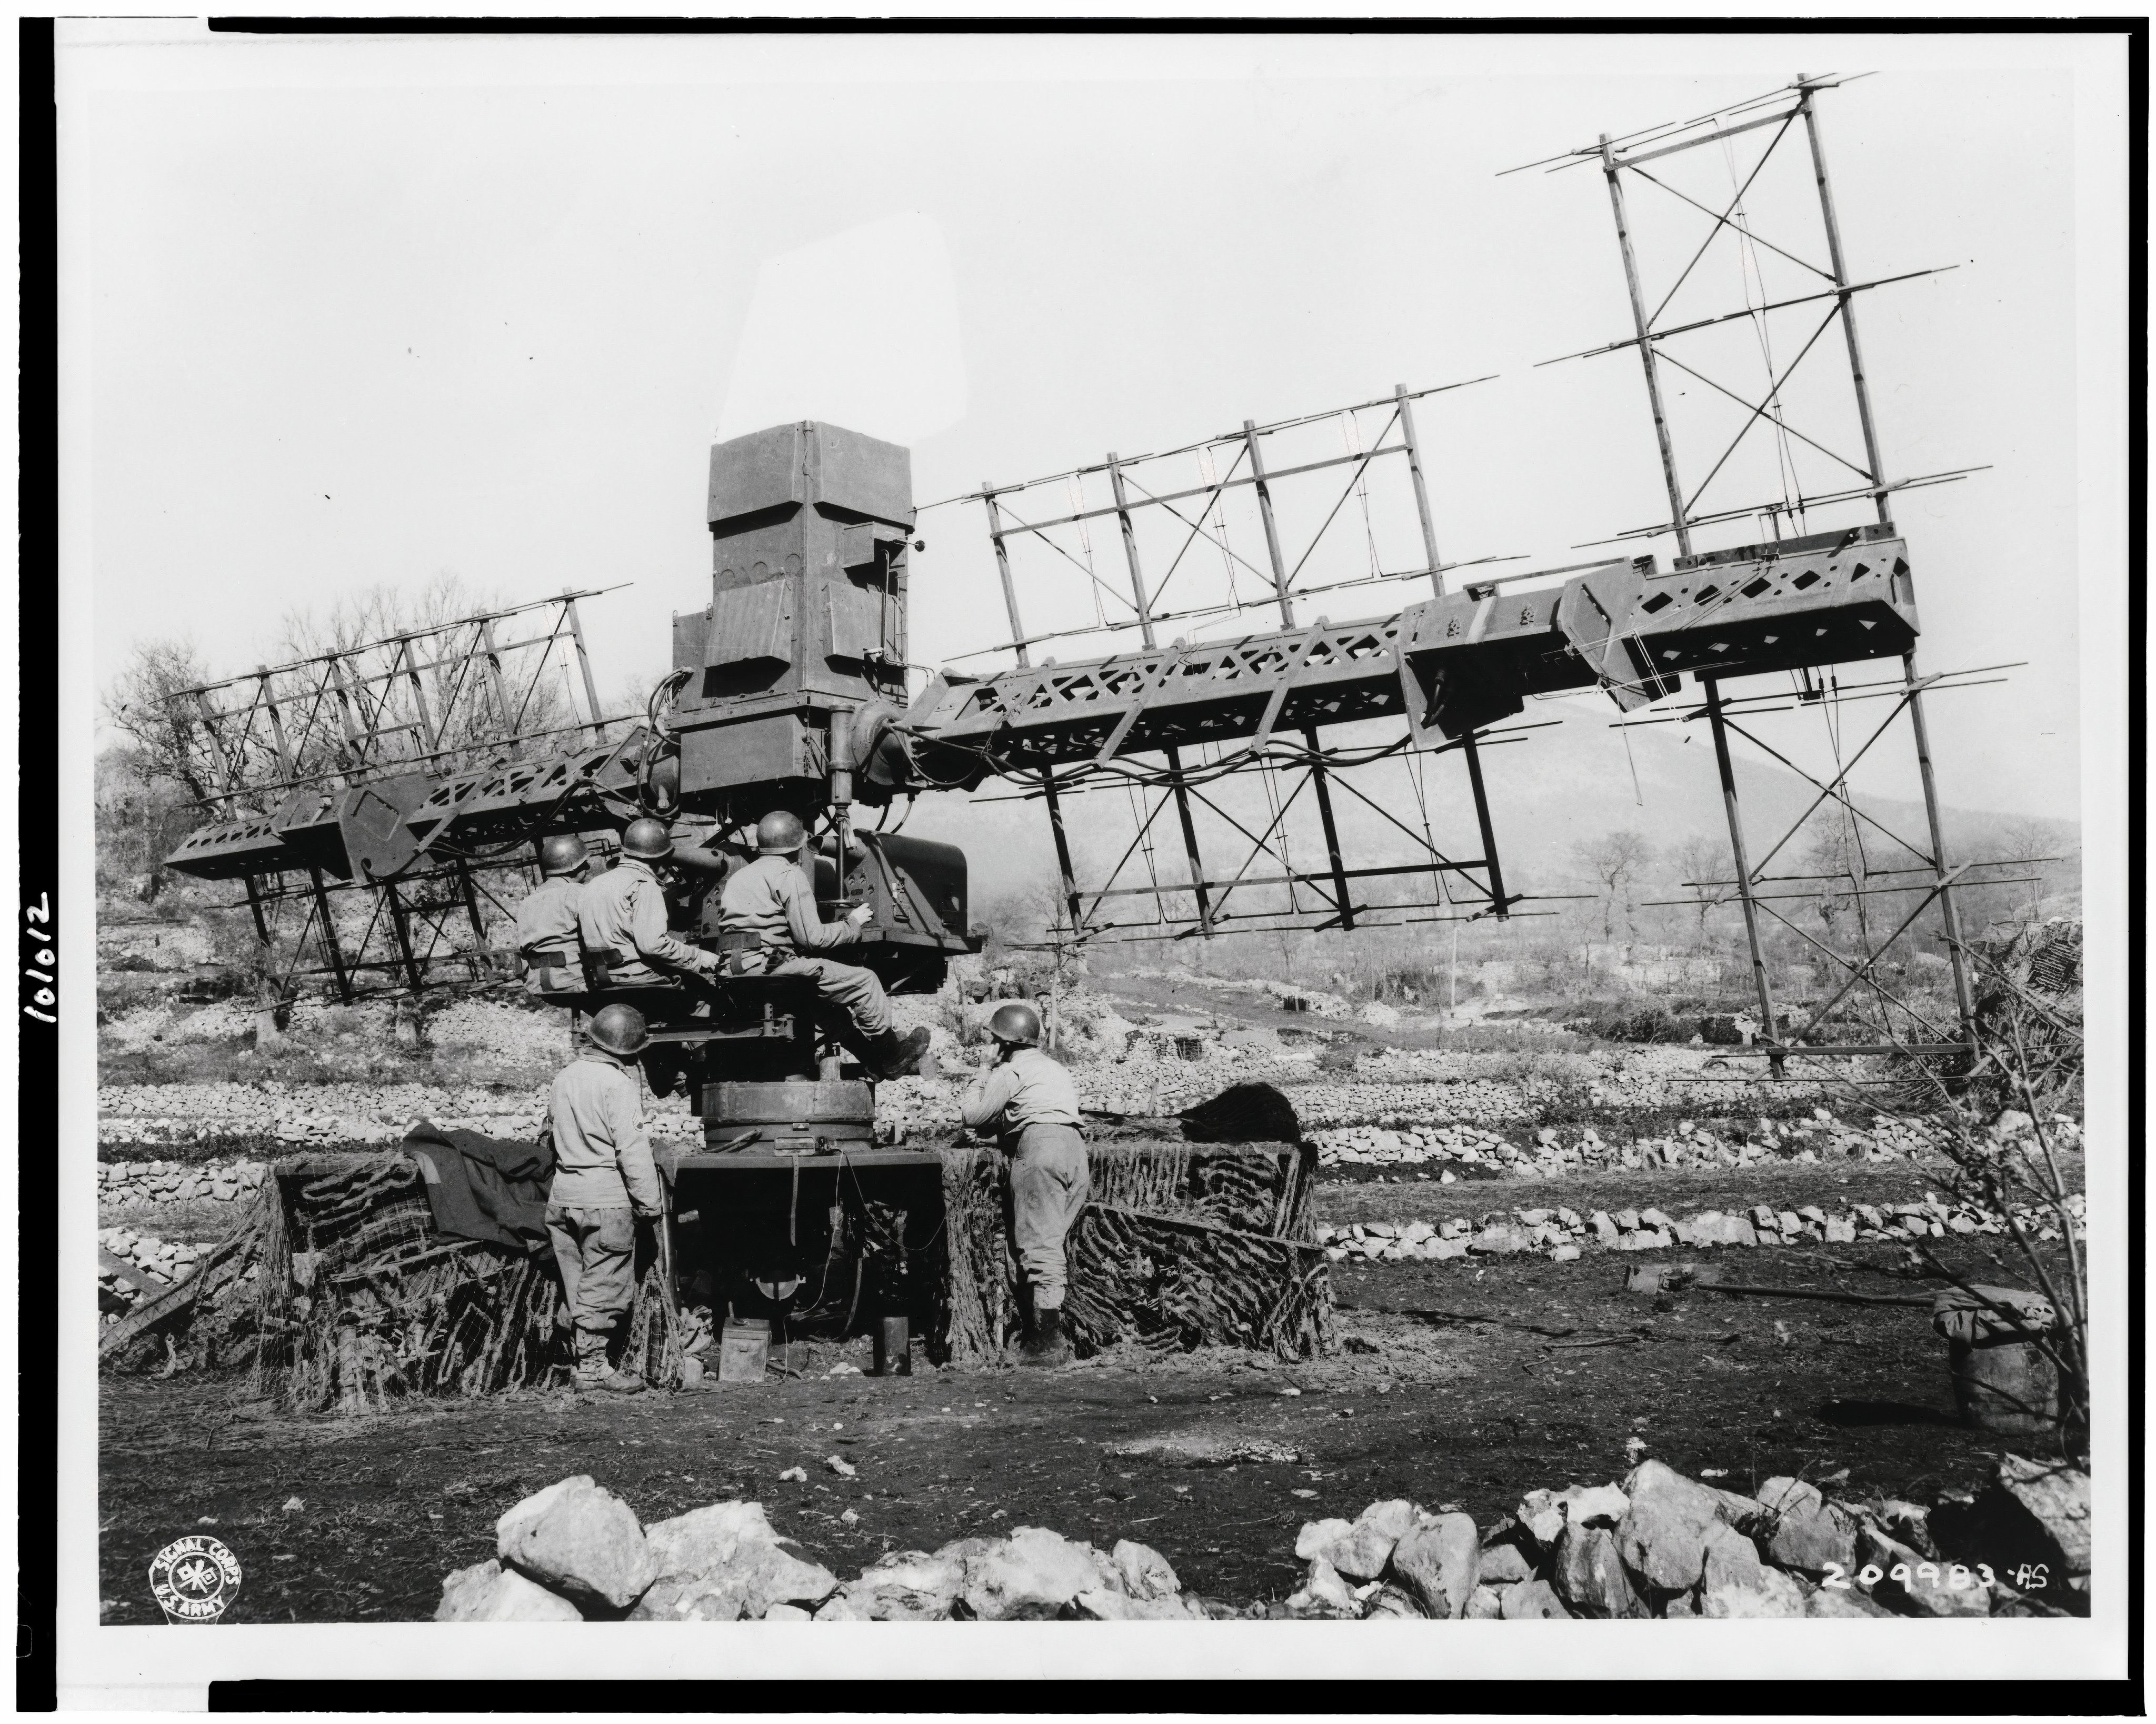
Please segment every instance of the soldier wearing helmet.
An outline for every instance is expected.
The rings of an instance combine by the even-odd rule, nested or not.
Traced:
[[[808,836],[797,816],[782,808],[764,816],[757,827],[757,859],[729,876],[720,894],[721,937],[731,973],[802,976],[814,979],[821,996],[847,1012],[863,1043],[866,1065],[880,1077],[894,1078],[917,1067],[930,1039],[923,1029],[901,1039],[892,1029],[888,1003],[880,981],[868,969],[814,955],[858,940],[871,913],[866,906],[858,907],[839,923],[826,924],[820,918],[810,880],[799,859]]]
[[[590,1021],[588,1043],[553,1080],[550,1099],[556,1164],[546,1211],[546,1221],[570,1313],[575,1359],[572,1383],[580,1392],[639,1393],[641,1380],[614,1371],[606,1357],[612,1332],[632,1306],[635,1221],[662,1214],[665,1199],[642,1117],[639,1087],[629,1067],[649,1041],[645,1019],[632,1005],[605,1005]]]
[[[547,838],[541,848],[542,882],[519,906],[513,936],[527,994],[535,998],[554,998],[583,993],[578,902],[589,874],[588,856],[583,840],[574,834]]]
[[[594,988],[610,989],[663,987],[680,975],[712,975],[717,967],[717,957],[675,936],[670,930],[666,901],[655,866],[674,855],[668,827],[657,818],[644,818],[631,821],[624,832],[620,862],[584,887],[578,900],[579,936],[586,967]]]
[[[1075,1086],[1068,1070],[1040,1048],[1041,1022],[1033,1005],[1009,1001],[997,1008],[988,1027],[998,1050],[994,1064],[961,1097],[961,1116],[968,1129],[997,1137],[1009,1157],[1009,1226],[1029,1300],[1021,1304],[1024,1322],[1021,1364],[1059,1365],[1072,1356],[1060,1322],[1067,1283],[1065,1239],[1086,1198],[1090,1181],[1089,1158],[1078,1128],[1080,1113]]]

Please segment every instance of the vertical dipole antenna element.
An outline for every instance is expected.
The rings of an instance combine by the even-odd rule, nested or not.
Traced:
[[[266,948],[270,943],[270,937],[264,913],[259,881],[256,876],[249,875],[243,878],[259,944]]]
[[[413,949],[407,909],[394,883],[384,883],[382,887],[390,914],[393,933],[409,986],[415,995],[422,990],[424,983],[420,966]]]
[[[454,867],[460,900],[466,911],[474,941],[474,948],[470,961],[474,980],[483,979],[485,972],[484,954],[490,949],[484,915],[479,902],[477,886],[468,863],[459,859]]]
[[[1506,893],[1475,734],[1471,729],[1463,736],[1462,746],[1477,817],[1484,860],[1495,915],[1501,921],[1509,921],[1509,900]]]
[[[583,633],[576,599],[565,593],[563,597],[565,613],[586,695],[592,738],[595,744],[603,741],[603,717],[594,675]]]
[[[1741,902],[1755,987],[1774,1074],[1778,1079],[1785,1073],[1769,983],[1763,954],[1751,880],[1717,680],[1702,677],[1732,845],[1734,876]]]
[[[228,757],[217,728],[217,712],[206,690],[197,690],[194,698],[203,735],[218,772],[221,797],[228,798],[238,787],[238,771],[233,760]]]
[[[1327,773],[1321,756],[1321,746],[1315,727],[1305,727],[1302,736],[1311,753],[1308,771],[1318,810],[1333,885],[1337,911],[1343,930],[1353,930],[1355,913],[1346,875]],[[1246,418],[1242,427],[1254,480],[1280,613],[1285,626],[1295,627],[1293,603],[1288,586],[1288,577],[1254,421]],[[1291,900],[1293,894],[1292,868],[1289,867]],[[1283,859],[1286,837],[1283,833]]]
[[[258,665],[259,698],[267,714],[281,771],[285,780],[295,780],[298,775],[296,759],[291,750],[275,695],[273,680],[266,667]]]
[[[1178,812],[1201,933],[1209,936],[1212,931],[1212,911],[1178,747],[1171,744],[1163,748],[1170,786]],[[1156,648],[1157,643],[1132,521],[1128,509],[1126,486],[1118,458],[1112,450],[1106,457],[1143,643],[1147,650]]]
[[[480,626],[480,640],[483,648],[487,675],[502,726],[504,741],[515,734],[521,715],[512,715],[509,709],[500,654],[492,624],[493,619],[490,617],[482,620]]]
[[[1029,667],[1029,654],[1020,618],[996,493],[985,480],[983,483],[983,499],[988,513],[992,543],[997,562],[1012,639],[1015,645],[1017,664],[1021,667]]]
[[[1288,575],[1276,526],[1269,485],[1265,477],[1255,422],[1247,418],[1243,423],[1244,437],[1252,470],[1279,608],[1284,626],[1295,627],[1292,599],[1288,589]]]
[[[1976,1034],[1974,1006],[1966,972],[1957,909],[1948,882],[1948,870],[1928,735],[1915,664],[1913,649],[1903,656],[1907,706],[1916,749],[1928,821],[1935,880],[1963,1034],[1974,1049]]]
[[[1149,650],[1157,644],[1132,517],[1128,510],[1125,482],[1116,454],[1111,451],[1106,457],[1143,643]]]
[[[1310,772],[1332,875],[1341,926],[1344,931],[1353,931],[1355,908],[1352,903],[1327,775],[1320,757],[1321,745],[1315,726],[1304,729],[1303,736],[1311,753]],[[1286,836],[1283,833],[1283,860],[1285,857]]]
[[[1878,442],[1853,314],[1852,299],[1827,168],[1813,103],[1814,92],[1799,74],[1797,80],[1801,90],[1799,107],[1804,121],[1850,367],[1871,479],[1878,488],[1873,492],[1878,520],[1886,524],[1891,518]]]
[[[368,733],[362,722],[364,716],[363,698],[350,677],[348,667],[342,655],[332,655],[328,661],[328,675],[333,690],[346,741],[346,765],[348,770],[371,765]]]
[[[1650,335],[1626,216],[1619,167],[1607,133],[1599,138],[1600,155],[1607,182],[1664,473],[1679,555],[1691,556],[1689,523],[1677,474],[1671,439],[1661,393],[1656,349]]]
[[[1065,903],[1070,916],[1074,940],[1081,934],[1080,897],[1075,878],[1063,817],[1052,767],[1044,766],[1041,770],[1041,779],[1053,836]]]
[[[1410,398],[1404,383],[1396,385],[1395,393],[1404,448],[1407,453],[1426,558],[1426,565],[1435,597],[1445,596],[1445,587],[1440,570],[1439,549],[1414,420]]]
[[[1889,504],[1877,435],[1861,350],[1838,222],[1814,102],[1814,91],[1799,74],[1799,110],[1804,118],[1851,372],[1852,390],[1859,415],[1878,521],[1891,525]],[[1956,906],[1948,882],[1949,871],[1913,649],[1902,656],[1907,699],[1925,804],[1935,880],[1963,1035],[1974,1046],[1974,1017]]]
[[[413,650],[411,636],[400,636],[398,639],[398,659],[405,670],[412,690],[423,741],[429,756],[440,752],[442,738],[434,720]]]

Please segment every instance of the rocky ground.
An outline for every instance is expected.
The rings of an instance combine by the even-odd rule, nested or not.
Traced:
[[[952,1538],[1034,1525],[1106,1548],[1131,1537],[1162,1552],[1189,1591],[1247,1605],[1291,1598],[1309,1578],[1293,1547],[1300,1525],[1398,1497],[1496,1526],[1530,1490],[1620,1478],[1644,1455],[1722,1487],[1748,1492],[1775,1476],[1839,1480],[1843,1495],[1926,1502],[1979,1489],[2007,1443],[1958,1424],[1943,1350],[1922,1310],[1679,1292],[1647,1298],[1622,1290],[1624,1266],[1686,1259],[1676,1249],[1563,1263],[1533,1255],[1440,1263],[1342,1263],[1334,1269],[1346,1344],[1338,1357],[1295,1365],[1235,1352],[1156,1360],[1106,1356],[1052,1373],[1005,1368],[886,1378],[824,1374],[850,1358],[805,1346],[793,1356],[800,1377],[601,1403],[542,1392],[356,1419],[290,1420],[218,1381],[108,1378],[104,1385],[101,1503],[106,1621],[157,1619],[140,1578],[155,1549],[182,1532],[214,1526],[249,1573],[231,1620],[329,1620],[431,1618],[446,1573],[493,1555],[495,1518],[516,1499],[574,1472],[594,1475],[654,1521],[727,1497],[757,1501],[814,1562],[852,1574],[888,1551],[934,1550]],[[1747,1281],[1907,1292],[1907,1247],[1884,1242],[1747,1254]],[[1980,1279],[1989,1272],[1974,1241],[1943,1239],[1941,1256]]]
[[[568,1476],[512,1504],[495,1523],[495,1554],[446,1576],[436,1621],[773,1621],[1370,1619],[2064,1616],[2085,1602],[2090,1552],[2087,1477],[2076,1470],[2004,1455],[1980,1494],[1931,1505],[1847,1498],[1804,1479],[1777,1475],[1748,1493],[1705,1484],[1647,1459],[1616,1482],[1533,1490],[1486,1532],[1455,1505],[1433,1511],[1404,1497],[1372,1502],[1358,1515],[1303,1521],[1292,1548],[1308,1565],[1303,1584],[1286,1599],[1237,1603],[1188,1591],[1169,1559],[1142,1541],[1123,1537],[1107,1547],[1037,1526],[954,1537],[937,1549],[886,1552],[846,1581],[774,1527],[762,1502],[732,1497],[647,1524],[622,1497],[587,1475]],[[843,1477],[858,1469],[834,1455],[824,1464]],[[1110,1454],[1152,1453],[1150,1444],[1118,1444]]]
[[[1031,1525],[1109,1552],[1133,1540],[1170,1562],[1183,1593],[1262,1609],[1311,1591],[1312,1558],[1296,1555],[1300,1526],[1396,1499],[1496,1528],[1531,1491],[1625,1479],[1643,1455],[1718,1487],[1748,1493],[1774,1477],[1840,1480],[1844,1496],[1927,1502],[1983,1486],[2004,1444],[1957,1424],[1942,1344],[1921,1310],[1681,1292],[1646,1298],[1621,1290],[1633,1264],[1741,1260],[1745,1282],[1925,1292],[1910,1263],[1916,1239],[1974,1280],[2025,1285],[1988,1216],[1958,1198],[1925,1129],[1876,1110],[1845,1086],[1771,1080],[1727,1049],[1603,1047],[1525,1024],[1483,1046],[1313,994],[1302,1005],[1164,976],[1072,1010],[1081,1099],[1106,1114],[1168,1114],[1245,1080],[1277,1084],[1316,1140],[1345,1344],[1338,1357],[1292,1366],[1245,1355],[1104,1356],[1053,1373],[1004,1369],[865,1379],[865,1349],[796,1348],[788,1377],[603,1404],[538,1393],[355,1420],[284,1419],[230,1381],[110,1378],[103,1383],[102,1521],[106,1621],[157,1619],[140,1578],[155,1549],[182,1532],[214,1526],[248,1572],[233,1621],[431,1618],[447,1574],[496,1557],[496,1519],[521,1496],[583,1473],[633,1503],[644,1526],[725,1500],[759,1501],[807,1562],[853,1576],[885,1555]],[[329,1017],[302,1078],[256,1074],[228,1024],[162,1001],[121,1013],[100,1101],[100,1243],[132,1270],[169,1280],[228,1229],[269,1158],[300,1148],[386,1144],[420,1118],[517,1137],[536,1129],[555,1026],[511,1005],[467,1001],[429,1027],[436,1047],[373,1066],[391,1024]],[[879,1114],[889,1137],[947,1132],[963,1071],[883,1086]],[[967,1058],[977,1007],[907,1002],[952,1067]],[[174,1081],[170,1048],[212,1049],[213,1080]],[[655,1136],[690,1142],[695,1122],[678,1102],[656,1106]],[[109,1310],[136,1296],[116,1270],[105,1283]]]

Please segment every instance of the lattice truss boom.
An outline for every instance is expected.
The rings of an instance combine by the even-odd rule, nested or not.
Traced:
[[[490,918],[513,913],[503,898],[511,876],[526,874],[531,838],[593,824],[594,799],[624,777],[620,760],[631,725],[602,714],[576,606],[596,592],[578,592],[399,633],[172,694],[169,716],[208,818],[168,860],[198,877],[243,880],[261,941],[285,952],[285,981],[326,976],[347,1001],[370,976],[417,990],[449,974],[483,980]]]

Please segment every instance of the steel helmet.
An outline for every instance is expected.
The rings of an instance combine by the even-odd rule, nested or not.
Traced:
[[[563,834],[547,838],[541,847],[541,865],[542,875],[549,877],[572,874],[584,868],[588,861],[587,848],[582,838],[575,834]]]
[[[759,821],[757,830],[757,844],[759,853],[764,854],[791,854],[798,851],[806,840],[806,834],[802,821],[790,811],[778,809],[767,813]]]
[[[649,1040],[645,1018],[638,1008],[623,1003],[604,1006],[591,1020],[588,1035],[593,1045],[619,1058],[631,1058],[644,1050]]]
[[[1041,1036],[1041,1022],[1038,1012],[1029,1004],[1021,1002],[1010,1002],[999,1006],[993,1014],[988,1027],[991,1036],[998,1042],[1014,1047],[1038,1047]]]
[[[663,860],[671,856],[674,846],[666,824],[655,818],[642,818],[630,822],[623,834],[622,850],[624,856],[646,861]]]

